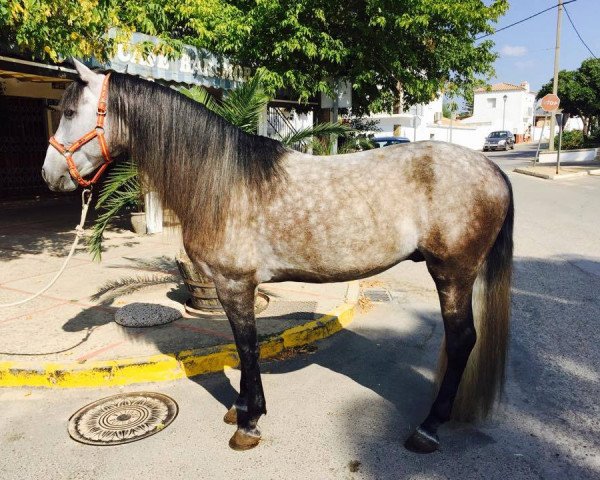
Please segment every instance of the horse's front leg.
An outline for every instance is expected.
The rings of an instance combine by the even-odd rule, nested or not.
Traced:
[[[245,450],[255,447],[259,442],[261,438],[257,423],[261,415],[266,413],[266,408],[258,361],[259,355],[259,349],[254,310],[256,283],[251,278],[232,279],[216,276],[215,281],[217,293],[229,320],[233,333],[241,365],[240,395],[234,406],[226,416],[225,420],[237,420],[237,430],[229,442],[230,447],[236,450]]]

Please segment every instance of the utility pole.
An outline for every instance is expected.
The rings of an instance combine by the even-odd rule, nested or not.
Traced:
[[[556,40],[554,64],[553,95],[557,95],[558,91],[559,58],[560,56],[561,29],[563,6],[563,0],[559,0],[558,5],[558,12],[557,23]],[[549,150],[554,152],[554,140],[556,120],[553,113],[550,120],[550,131]]]

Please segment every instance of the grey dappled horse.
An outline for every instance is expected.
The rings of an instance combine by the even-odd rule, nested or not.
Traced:
[[[181,222],[185,250],[198,268],[213,279],[232,328],[241,363],[240,395],[224,419],[238,427],[229,444],[235,450],[256,447],[261,437],[256,424],[266,408],[259,368],[259,351],[253,305],[258,284],[265,282],[296,281],[319,283],[346,281],[375,275],[405,260],[424,261],[437,286],[445,330],[445,347],[441,356],[439,391],[428,416],[404,444],[415,452],[431,452],[438,448],[437,428],[452,417],[470,419],[487,415],[502,387],[508,334],[512,256],[513,201],[510,183],[501,170],[479,153],[450,144],[426,141],[344,155],[313,156],[295,152],[268,138],[246,134],[202,106],[164,86],[127,75],[112,73],[109,81],[105,136],[111,157],[130,155],[165,205],[175,211]],[[67,147],[94,127],[104,76],[76,62],[80,79],[69,86],[62,101],[63,114],[55,139]],[[43,177],[52,190],[71,191],[77,188],[63,155],[50,146],[43,167]],[[92,173],[104,162],[99,142],[89,141],[73,154],[73,162],[83,177]]]

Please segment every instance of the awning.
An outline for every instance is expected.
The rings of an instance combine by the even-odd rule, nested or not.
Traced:
[[[252,75],[252,69],[233,64],[224,58],[216,56],[204,50],[198,49],[192,46],[185,46],[180,57],[171,60],[161,55],[151,55],[146,58],[127,45],[119,44],[117,54],[108,62],[101,66],[120,72],[136,75],[146,78],[159,79],[178,83],[193,84],[227,90],[235,88]],[[149,42],[157,44],[161,41],[157,38],[139,33],[133,33],[130,40],[130,46],[143,42]]]
[[[69,81],[76,78],[77,74],[76,70],[58,65],[47,64],[35,61],[27,60],[18,57],[0,55],[0,72],[3,72],[2,78],[16,78],[20,80],[29,81],[57,82],[62,81]]]

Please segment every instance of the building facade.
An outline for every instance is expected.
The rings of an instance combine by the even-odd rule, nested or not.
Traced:
[[[531,136],[531,130],[534,124],[535,97],[536,93],[530,91],[529,83],[525,81],[518,85],[506,83],[498,83],[486,88],[481,88],[474,91],[473,116],[462,120],[463,125],[489,125],[490,131],[501,130],[511,131],[520,142]]]
[[[483,125],[475,124],[465,124],[462,120],[443,118],[443,97],[440,96],[426,104],[420,104],[409,108],[405,111],[395,114],[380,113],[371,115],[369,119],[377,121],[377,125],[380,131],[372,132],[375,137],[392,136],[402,136],[407,138],[411,141],[434,140],[453,143],[473,149],[482,149],[485,137],[491,132],[491,125],[485,121]]]

